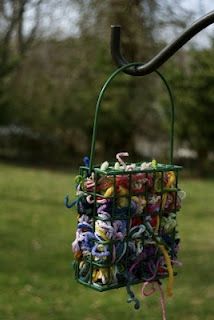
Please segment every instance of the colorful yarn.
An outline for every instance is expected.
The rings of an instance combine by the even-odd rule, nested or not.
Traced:
[[[117,154],[116,157],[116,158],[120,164],[121,164],[124,169],[126,169],[126,163],[120,158],[123,157],[128,157],[129,156],[128,152],[121,152]]]
[[[80,170],[80,174],[76,179],[77,199],[69,203],[68,195],[65,199],[65,203],[68,208],[76,205],[78,213],[78,220],[76,238],[72,244],[72,249],[76,263],[76,276],[79,281],[99,291],[126,286],[129,297],[127,302],[134,302],[137,309],[140,303],[130,288],[131,284],[145,282],[142,291],[144,296],[152,294],[156,290],[160,291],[162,310],[162,319],[166,319],[164,295],[159,281],[168,276],[167,291],[167,296],[172,296],[174,279],[174,267],[180,264],[177,260],[180,239],[178,235],[176,217],[185,193],[178,188],[178,167],[172,165],[168,166],[159,164],[154,160],[150,162],[134,163],[128,164],[124,162],[123,158],[128,156],[128,152],[121,152],[116,155],[117,162],[112,164],[105,161],[90,174],[87,166]],[[149,292],[145,289],[151,284]]]
[[[174,276],[173,269],[171,263],[171,261],[169,255],[167,251],[163,245],[158,245],[158,247],[159,247],[161,251],[164,256],[167,267],[169,277],[168,281],[167,290],[167,294],[170,298],[173,294],[173,290]]]
[[[165,300],[164,293],[161,286],[159,282],[148,282],[148,281],[144,283],[141,291],[142,293],[142,297],[146,297],[151,295],[157,291],[158,289],[160,293],[160,301],[162,313],[162,320],[166,320],[166,305]],[[151,290],[146,292],[146,287],[149,287],[147,286],[151,286]]]

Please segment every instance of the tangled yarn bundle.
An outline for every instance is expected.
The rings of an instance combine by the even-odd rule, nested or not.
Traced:
[[[177,257],[180,241],[177,228],[177,214],[181,207],[181,203],[185,193],[178,188],[178,174],[181,169],[179,166],[158,164],[155,160],[149,163],[126,164],[121,157],[129,155],[125,153],[121,153],[116,156],[118,162],[111,164],[105,162],[90,172],[87,166],[80,168],[80,174],[76,179],[76,187],[77,199],[69,206],[68,196],[65,200],[67,207],[77,206],[78,218],[76,237],[72,244],[72,250],[74,255],[76,276],[79,282],[100,291],[126,286],[129,294],[133,300],[133,295],[129,285],[142,282],[147,283],[157,282],[168,276],[167,294],[172,296],[172,290],[174,274],[174,267],[177,263]]]

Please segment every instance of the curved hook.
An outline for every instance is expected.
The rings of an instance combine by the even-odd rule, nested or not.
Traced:
[[[214,23],[214,11],[212,11],[197,20],[188,28],[176,39],[168,45],[163,49],[149,61],[146,64],[138,66],[133,66],[127,69],[124,69],[123,72],[133,76],[142,76],[151,73],[157,69],[163,64],[175,53],[185,44],[198,33],[205,28],[213,23]],[[116,64],[116,65],[120,67],[129,63],[122,55],[120,51],[120,26],[118,25],[111,26],[112,30],[111,35],[111,51],[112,57]]]

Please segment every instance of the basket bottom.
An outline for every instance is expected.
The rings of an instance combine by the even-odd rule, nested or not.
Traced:
[[[128,285],[136,285],[142,283],[144,283],[148,281],[147,279],[137,280],[131,281],[127,283],[127,281],[122,282],[118,283],[106,284],[93,283],[87,282],[79,278],[76,278],[77,282],[85,286],[100,292],[102,292],[114,289],[118,289],[124,287],[125,287]],[[151,280],[153,281],[150,282],[154,282],[162,280],[168,278],[168,274],[166,275],[162,275],[157,277]],[[174,276],[176,276],[178,272],[174,272]]]

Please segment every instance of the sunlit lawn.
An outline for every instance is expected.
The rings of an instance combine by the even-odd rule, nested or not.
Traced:
[[[161,319],[158,294],[146,299],[143,303],[140,311],[135,311],[132,306],[126,303],[126,296],[125,289],[114,290],[106,293],[98,293],[80,285],[75,282],[71,265],[72,256],[70,250],[70,244],[75,234],[76,216],[74,211],[64,208],[63,203],[64,195],[68,192],[73,193],[73,174],[3,165],[0,165],[0,308],[0,319],[5,320],[87,320],[142,319],[155,320]],[[187,198],[179,215],[179,224],[182,243],[180,255],[183,265],[175,282],[174,297],[167,302],[167,312],[169,320],[210,320],[214,318],[214,223],[213,197],[214,185],[214,180],[185,180],[180,183],[187,193]],[[140,286],[135,286],[135,291],[140,298]]]

